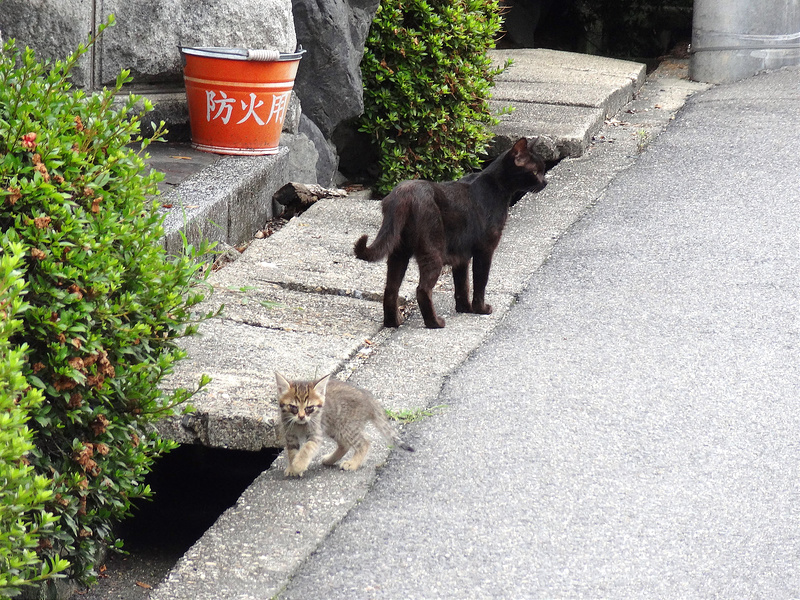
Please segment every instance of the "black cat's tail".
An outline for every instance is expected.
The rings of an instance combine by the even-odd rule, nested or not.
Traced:
[[[372,251],[372,249],[367,246],[368,235],[364,234],[356,242],[354,246],[354,253],[357,258],[367,261],[376,261],[384,256],[378,256],[377,253]]]
[[[399,232],[395,233],[393,225],[395,219],[389,214],[384,214],[384,220],[372,244],[367,245],[368,235],[361,236],[356,242],[354,246],[354,250],[355,256],[359,259],[371,262],[380,260],[387,256],[395,247],[399,238]]]
[[[410,193],[414,182],[406,182],[393,190],[383,201],[383,221],[375,238],[371,244],[367,245],[368,235],[361,236],[354,245],[355,256],[359,259],[372,262],[380,260],[388,255],[400,244],[401,234],[411,214],[414,195]]]

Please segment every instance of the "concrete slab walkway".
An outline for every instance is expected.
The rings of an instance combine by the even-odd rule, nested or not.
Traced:
[[[497,50],[490,52],[493,63],[499,66],[511,60],[511,65],[498,77],[494,88],[492,106],[498,110],[510,105],[515,110],[502,116],[500,124],[495,129],[497,153],[507,150],[520,135],[538,139],[537,150],[547,161],[582,155],[607,118],[613,116],[632,99],[645,80],[645,65],[626,61],[545,49],[519,50]]]
[[[791,67],[713,89],[693,97],[665,133],[606,188],[601,199],[557,242],[550,257],[531,277],[517,304],[494,332],[447,381],[435,402],[447,408],[406,428],[406,437],[418,450],[413,454],[394,452],[367,495],[304,562],[277,598],[288,600],[318,597],[328,600],[463,599],[636,599],[765,598],[787,600],[800,597],[800,537],[798,533],[800,394],[800,155],[795,150],[800,124],[800,67]]]

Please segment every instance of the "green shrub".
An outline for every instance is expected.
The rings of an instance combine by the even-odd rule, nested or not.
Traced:
[[[37,408],[42,402],[42,392],[30,387],[22,373],[27,346],[12,348],[8,338],[21,327],[22,321],[18,317],[26,308],[22,296],[24,284],[18,267],[23,257],[22,244],[8,244],[4,239],[3,247],[4,251],[0,256],[0,597],[16,596],[24,585],[43,580],[66,568],[68,564],[61,560],[42,562],[37,553],[43,537],[56,533],[56,517],[45,509],[45,504],[53,499],[52,481],[42,475],[36,475],[26,456],[34,447],[31,440],[33,433],[26,425],[29,411]]]
[[[28,458],[37,473],[52,478],[54,495],[47,508],[60,517],[61,532],[43,541],[42,556],[61,556],[71,562],[69,575],[80,581],[92,581],[99,551],[106,545],[121,546],[111,530],[114,523],[130,513],[131,501],[151,494],[143,481],[155,458],[175,445],[158,437],[149,423],[171,412],[192,394],[184,389],[166,397],[157,387],[162,378],[184,354],[176,345],[177,338],[197,331],[190,309],[203,298],[195,289],[198,267],[192,256],[168,257],[161,243],[163,219],[153,198],[162,175],[146,168],[143,155],[148,144],[163,133],[163,126],[151,138],[141,139],[138,106],[150,111],[150,104],[131,94],[118,110],[112,107],[116,95],[130,78],[123,70],[114,87],[92,95],[71,88],[68,74],[88,46],[82,45],[67,60],[41,64],[30,49],[18,51],[12,40],[4,44],[0,78],[0,230],[7,232],[3,245],[20,242],[27,251],[23,269],[28,288],[22,330],[11,341],[29,344],[29,355],[23,374],[45,400],[30,410],[35,446]]]
[[[502,69],[493,68],[485,52],[494,45],[494,38],[500,27],[498,0],[382,0],[369,33],[362,65],[365,108],[359,131],[367,133],[379,149],[380,176],[376,187],[384,193],[399,181],[409,178],[440,180],[457,178],[467,170],[479,166],[479,157],[492,137],[488,127],[498,122],[489,107],[488,100],[494,78]]]

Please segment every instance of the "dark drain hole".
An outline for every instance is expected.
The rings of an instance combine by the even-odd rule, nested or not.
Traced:
[[[212,448],[196,445],[183,445],[157,461],[146,481],[154,492],[152,500],[138,500],[132,517],[121,523],[118,528],[118,536],[124,540],[124,548],[129,555],[110,554],[96,585],[74,597],[87,600],[144,598],[149,590],[158,584],[182,555],[195,543],[226,509],[234,505],[244,491],[260,473],[267,469],[279,454],[280,449],[266,449],[256,452]]]
[[[213,448],[196,445],[183,445],[158,460],[146,481],[154,492],[153,500],[139,500],[133,518],[122,522],[119,533],[128,549],[154,547],[170,547],[188,549],[216,520],[228,508],[234,505],[243,492],[261,472],[267,469],[279,454],[279,450],[270,449],[254,452]]]

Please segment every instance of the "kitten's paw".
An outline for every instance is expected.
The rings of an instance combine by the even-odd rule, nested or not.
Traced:
[[[285,476],[290,476],[302,477],[305,471],[306,470],[296,470],[291,466],[286,468],[284,472]]]
[[[356,461],[351,459],[342,463],[340,466],[342,470],[351,471],[355,471],[360,467],[361,461]]]

